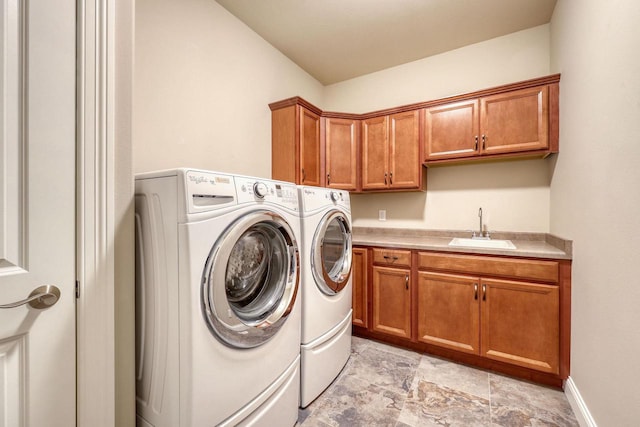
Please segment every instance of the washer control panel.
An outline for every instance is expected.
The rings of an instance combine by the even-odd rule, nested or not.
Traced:
[[[222,207],[225,205],[232,205],[236,203],[236,190],[233,176],[229,175],[190,170],[186,172],[186,192],[188,199],[188,209],[189,213],[194,213],[203,212]]]
[[[297,187],[293,184],[281,182],[276,182],[268,180],[262,180],[258,178],[242,177],[235,177],[238,200],[241,203],[261,201],[275,203],[296,211],[299,210]]]

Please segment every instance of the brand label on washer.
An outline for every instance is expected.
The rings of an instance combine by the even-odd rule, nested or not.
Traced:
[[[214,180],[207,176],[201,175],[195,175],[189,174],[188,177],[191,182],[198,184],[204,183],[208,182],[214,185],[218,178],[216,176],[215,180]]]

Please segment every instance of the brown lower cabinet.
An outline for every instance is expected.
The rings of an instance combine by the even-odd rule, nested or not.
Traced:
[[[418,316],[417,321],[418,341],[472,354],[480,354],[480,307],[478,299],[478,279],[468,276],[426,272],[418,272],[417,296]]]
[[[560,345],[559,330],[559,286],[483,278],[480,282],[483,297],[479,298],[481,305],[481,356],[553,374],[559,374],[559,349]]]
[[[372,279],[373,289],[372,295],[373,299],[373,315],[372,330],[404,338],[411,338],[411,298],[409,285],[410,281],[410,270],[405,268],[399,268],[374,266]]]
[[[352,260],[352,325],[367,328],[369,324],[368,321],[368,314],[369,310],[368,305],[368,276],[367,272],[368,264],[368,252],[366,248],[354,248]]]
[[[397,249],[358,247],[354,249],[369,264],[353,270],[354,282],[370,290],[367,305],[360,301],[360,305],[371,307],[368,320],[354,321],[354,334],[425,352],[549,385],[560,386],[569,374],[571,262],[567,260],[549,260]],[[366,277],[366,285],[358,276]]]
[[[559,374],[559,286],[457,275],[425,272],[420,271],[418,275],[417,322],[419,341],[452,349],[554,374]]]

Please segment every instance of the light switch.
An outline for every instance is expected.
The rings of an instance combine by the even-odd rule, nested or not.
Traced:
[[[386,210],[379,210],[379,221],[386,221]]]

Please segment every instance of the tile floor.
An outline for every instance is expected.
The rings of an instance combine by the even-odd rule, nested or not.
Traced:
[[[339,376],[324,393],[306,408],[299,410],[298,427],[317,427],[338,426],[345,427],[368,426],[417,427],[428,426],[579,426],[564,393],[560,391],[499,375],[365,339],[353,337],[351,358]]]

